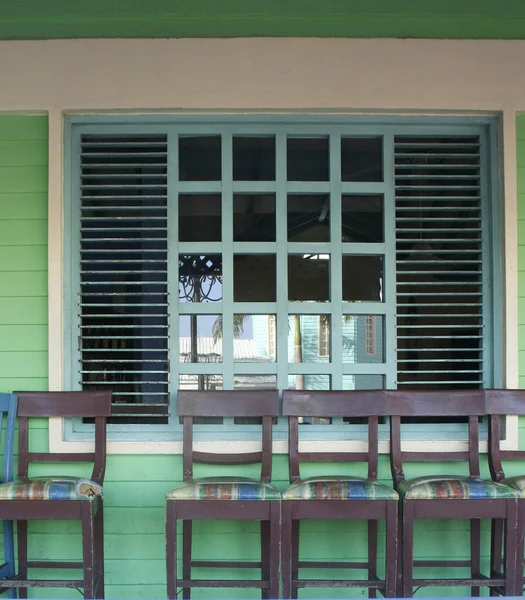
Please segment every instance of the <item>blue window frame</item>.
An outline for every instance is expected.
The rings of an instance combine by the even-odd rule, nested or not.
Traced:
[[[65,286],[66,386],[71,389],[111,388],[115,399],[111,436],[123,439],[172,439],[177,433],[175,404],[177,388],[234,389],[265,387],[326,389],[487,387],[501,384],[500,345],[498,204],[493,120],[469,118],[392,118],[288,116],[201,116],[176,117],[77,116],[66,118]],[[250,433],[250,423],[227,421],[201,423],[203,436],[243,439]],[[330,424],[310,424],[310,436],[323,439],[339,436],[349,425],[335,418]],[[67,426],[71,438],[89,436],[90,424],[75,422]],[[440,424],[445,436],[458,424]]]

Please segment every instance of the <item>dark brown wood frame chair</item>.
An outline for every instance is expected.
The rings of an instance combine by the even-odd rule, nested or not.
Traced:
[[[516,586],[512,595],[520,597],[523,593],[523,588],[525,581],[523,573],[524,561],[525,509],[525,468],[523,475],[506,477],[503,466],[503,460],[525,460],[525,451],[511,450],[502,450],[500,446],[502,435],[502,419],[508,415],[525,415],[525,390],[503,389],[490,389],[485,391],[486,399],[486,412],[490,415],[489,432],[489,461],[490,469],[493,480],[510,486],[518,492],[517,548],[515,557],[509,555],[504,552],[503,535],[503,528],[504,524],[502,520],[494,520],[492,524],[492,533],[491,538],[493,559],[492,564],[492,576],[501,576],[503,568],[508,569],[507,562],[515,558],[516,568]]]
[[[280,493],[270,485],[272,466],[272,421],[279,413],[279,396],[277,390],[239,391],[179,391],[177,402],[179,415],[183,417],[183,477],[185,484],[169,493],[166,502],[166,554],[168,599],[177,599],[177,588],[182,586],[182,598],[189,599],[193,587],[260,588],[262,598],[277,598],[279,593]],[[253,520],[261,522],[261,561],[192,560],[192,520]],[[257,417],[262,419],[261,451],[226,454],[195,451],[193,444],[193,431],[194,419],[200,417]],[[231,498],[231,494],[240,478],[208,478],[213,481],[193,479],[193,463],[225,465],[261,464],[260,478],[245,485],[255,484],[254,490],[272,490],[271,499],[242,497],[240,486],[236,500]],[[261,570],[260,580],[192,579],[192,567],[248,568]],[[177,519],[183,521],[182,577],[177,577]],[[195,497],[172,498],[172,492],[176,495],[190,487],[193,491],[199,489]]]
[[[0,487],[15,485],[18,480],[26,489],[19,488],[12,499],[4,499],[4,494],[0,492],[0,519],[17,521],[18,553],[18,574],[12,579],[2,581],[2,587],[19,588],[19,597],[27,599],[27,588],[43,587],[50,588],[83,588],[85,599],[104,598],[103,502],[101,494],[90,497],[87,491],[84,499],[42,499],[46,496],[40,483],[29,492],[31,482],[53,479],[46,477],[29,477],[29,464],[34,463],[71,463],[94,462],[91,480],[86,480],[87,489],[92,490],[91,481],[102,487],[106,465],[106,418],[111,414],[111,391],[95,392],[17,392],[19,432],[18,449],[18,479],[14,482],[8,482]],[[64,453],[34,452],[29,450],[29,420],[33,417],[45,418],[52,417],[74,417],[95,418],[95,452],[83,453]],[[83,557],[82,561],[28,560],[27,520],[81,520]],[[83,579],[78,580],[52,579],[28,579],[28,570],[33,568],[68,569],[83,569]]]
[[[505,574],[485,576],[481,573],[480,554],[480,518],[505,520],[505,548],[507,556],[514,556],[516,551],[516,539],[517,499],[510,489],[495,482],[480,479],[479,438],[479,419],[486,414],[484,391],[480,390],[462,391],[387,391],[389,410],[391,414],[391,450],[392,472],[401,498],[402,516],[401,529],[403,596],[412,598],[414,587],[439,586],[470,586],[473,596],[479,596],[480,585],[489,587],[492,593],[502,589],[506,595],[513,595],[515,584],[515,569],[513,561],[509,561]],[[471,530],[470,540],[471,551],[469,560],[416,560],[413,555],[414,520],[429,519],[469,519]],[[447,451],[444,443],[442,452],[412,452],[401,450],[401,417],[468,417],[468,448],[463,451]],[[403,461],[436,462],[468,461],[468,474],[463,483],[477,498],[463,492],[466,498],[454,497],[454,492],[447,497],[447,480],[462,480],[461,476],[451,476],[428,473],[431,479],[430,490],[424,488],[421,478],[406,481],[403,469]],[[470,577],[422,579],[414,578],[413,567],[469,567],[471,573]],[[437,497],[431,486],[439,488],[444,497]],[[404,493],[408,487],[413,497],[408,499]]]
[[[299,587],[339,587],[368,588],[369,597],[375,597],[377,590],[387,597],[396,596],[398,522],[398,497],[394,490],[378,483],[378,418],[385,415],[386,404],[384,391],[285,391],[283,393],[283,414],[289,418],[289,462],[291,486],[283,495],[281,539],[283,598],[297,598]],[[300,531],[300,522],[305,519],[367,520],[368,524],[368,561],[299,561]],[[299,447],[299,428],[308,426],[299,424],[298,417],[365,417],[368,421],[368,451],[312,452],[300,452]],[[351,465],[347,477],[349,481],[346,487],[343,481],[338,492],[323,494],[323,482],[310,499],[294,498],[303,494],[293,491],[294,485],[309,486],[308,479],[300,480],[300,464],[304,462],[339,462],[352,463],[358,461],[368,463],[368,478],[363,480],[352,475]],[[299,577],[299,569],[307,568],[365,569],[368,573],[368,579],[307,579]],[[377,523],[380,519],[386,521],[385,566],[385,579],[379,579],[377,573]],[[365,491],[371,487],[383,493],[383,499],[375,499]],[[323,480],[326,473],[321,472],[318,480]],[[334,479],[330,477],[324,481],[328,485]],[[353,484],[356,495],[350,491]],[[339,493],[341,498],[332,499]]]

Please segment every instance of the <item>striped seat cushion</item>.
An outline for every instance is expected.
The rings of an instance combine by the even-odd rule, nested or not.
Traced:
[[[6,483],[0,485],[0,500],[90,500],[96,497],[101,497],[103,493],[102,486],[95,482],[90,480],[71,477],[34,477],[36,478],[19,479]]]
[[[370,481],[362,478],[352,477],[331,476],[327,477],[312,477],[294,482],[283,494],[283,500],[398,500],[398,494],[394,489],[376,481]]]
[[[398,489],[402,498],[407,499],[501,499],[518,497],[516,492],[509,487],[489,480],[484,480],[479,478],[455,476],[427,476],[401,482]]]
[[[247,478],[233,477],[210,477],[189,481],[167,493],[167,500],[280,500],[281,496],[277,489],[270,484]]]
[[[509,477],[501,481],[501,484],[505,485],[510,487],[517,492],[519,498],[525,498],[525,476],[521,475]]]

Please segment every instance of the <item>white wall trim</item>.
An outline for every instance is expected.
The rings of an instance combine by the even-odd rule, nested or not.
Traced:
[[[177,39],[0,41],[0,112],[48,112],[49,123],[49,388],[63,388],[62,256],[63,240],[63,115],[75,113],[127,112],[142,113],[313,112],[324,113],[441,114],[502,115],[502,186],[504,197],[505,255],[505,382],[508,387],[518,386],[517,296],[516,111],[525,110],[525,79],[522,74],[525,48],[524,40],[452,40],[241,38],[237,39]],[[181,451],[179,442],[109,442],[109,451],[123,453],[157,453]],[[53,418],[50,428],[50,450],[84,450],[88,442],[63,442],[62,421]],[[509,418],[507,446],[516,449],[518,438],[517,418]],[[275,452],[285,451],[282,443],[276,441]]]

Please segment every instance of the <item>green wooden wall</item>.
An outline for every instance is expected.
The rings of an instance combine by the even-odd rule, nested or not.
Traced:
[[[0,115],[0,391],[19,389],[47,389],[47,121],[44,116]],[[121,456],[109,456],[105,490],[106,598],[165,598],[164,500],[166,492],[180,481],[182,466],[179,456]],[[362,524],[343,525],[339,522],[313,522],[304,527],[304,557],[329,558],[364,557],[366,531]],[[227,554],[233,559],[257,558],[257,525],[250,523],[212,523],[196,526],[195,556],[222,557]],[[30,524],[30,558],[81,558],[79,524],[65,522]],[[468,552],[467,523],[427,521],[419,524],[416,534],[416,552],[421,558],[439,555],[466,557]],[[521,386],[525,387],[525,115],[517,117],[518,140],[519,236],[520,358]],[[258,593],[238,590],[203,590],[194,592],[194,598],[257,598]],[[274,462],[275,483],[282,490],[287,484],[287,472],[285,456],[276,456]],[[47,424],[43,421],[34,421],[32,427],[38,449],[46,449],[48,445]],[[75,590],[38,590],[29,596],[41,598],[78,598]],[[330,597],[363,596],[362,590],[333,590]],[[312,589],[301,592],[302,598],[318,598],[325,595],[321,590]],[[469,595],[467,590],[444,590],[445,595]],[[382,477],[388,478],[388,463],[383,459],[381,466]],[[216,473],[213,467],[204,466],[201,475]],[[427,589],[418,596],[436,596],[436,590]],[[339,464],[331,469],[335,474],[340,468]],[[239,470],[249,474],[250,466]],[[516,465],[511,472],[519,471],[521,465]],[[232,572],[232,577],[246,575]]]
[[[499,3],[492,0],[444,0],[438,1],[404,0],[304,0],[150,0],[127,0],[123,2],[108,2],[104,0],[91,0],[87,2],[72,2],[68,0],[25,0],[20,2],[2,2],[0,14],[0,39],[38,39],[92,37],[242,37],[265,36],[358,37],[398,37],[496,39],[523,39],[525,35],[525,3],[521,0],[508,0]]]

